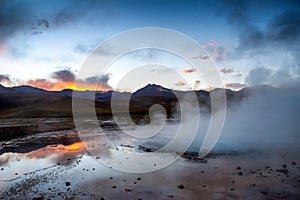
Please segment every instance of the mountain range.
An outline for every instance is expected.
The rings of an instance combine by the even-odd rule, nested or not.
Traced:
[[[46,117],[72,117],[72,98],[73,90],[69,89],[65,89],[61,91],[49,91],[29,86],[3,87],[5,86],[0,85],[0,118]],[[111,99],[113,92],[120,104],[126,103],[122,100],[130,97],[129,108],[131,114],[138,115],[143,115],[148,113],[150,107],[155,104],[160,104],[164,106],[169,116],[175,111],[178,100],[174,94],[174,92],[178,95],[183,97],[192,92],[195,92],[200,106],[200,111],[206,112],[210,112],[210,92],[218,91],[218,88],[209,92],[204,90],[192,91],[175,91],[158,85],[150,84],[132,93],[113,91],[97,91],[95,94],[95,109],[98,116],[107,116],[111,115]],[[247,88],[237,91],[226,89],[227,102],[228,106],[233,106],[243,99],[248,97],[255,93],[278,92],[283,89],[274,88],[270,86],[256,86],[258,87]],[[88,103],[90,99],[86,98],[91,91],[76,91],[77,96]]]

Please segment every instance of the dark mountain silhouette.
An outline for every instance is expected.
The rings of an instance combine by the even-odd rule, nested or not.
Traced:
[[[74,91],[70,89],[65,89],[61,91],[47,91],[42,89],[29,86],[5,87],[0,84],[0,118],[31,117],[72,117],[72,95]],[[142,115],[147,114],[150,107],[154,104],[162,104],[170,116],[175,109],[178,101],[175,95],[183,96],[195,91],[175,91],[158,85],[150,84],[132,93],[114,91],[114,97],[115,97],[120,104],[125,104],[124,98],[125,99],[131,96],[129,104],[129,109],[131,114]],[[97,115],[111,115],[111,111],[110,107],[111,103],[111,98],[113,91],[97,91],[95,94],[95,99],[89,99],[87,98],[92,91],[75,91],[77,98],[80,98],[88,103],[90,101],[95,101],[96,111]],[[245,88],[239,91],[226,90],[227,100],[228,107],[239,103],[244,98],[257,93],[262,95],[266,92],[279,92],[281,89],[274,88],[269,86],[257,86],[259,87]],[[210,93],[207,91],[200,90],[195,92],[200,106],[200,110],[207,112],[210,112]],[[209,92],[216,92],[219,90],[217,89]]]

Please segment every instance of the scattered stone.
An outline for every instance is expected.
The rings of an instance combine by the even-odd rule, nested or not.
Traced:
[[[184,189],[184,187],[181,183],[178,187],[180,189]]]
[[[66,186],[70,186],[71,184],[71,182],[66,182],[66,184],[65,182]]]
[[[138,149],[143,151],[146,152],[152,152],[155,150],[142,146],[143,145],[139,145],[138,148]]]
[[[235,183],[234,179],[232,182],[233,183]]]
[[[117,188],[117,186],[112,186],[113,189]]]
[[[257,186],[255,185],[257,184],[252,184],[253,187]]]
[[[139,178],[138,176],[137,180],[141,180],[140,176]]]
[[[133,148],[134,148],[134,146],[121,144],[122,147]]]
[[[201,169],[201,173],[204,173],[203,169],[202,171]]]
[[[283,169],[277,169],[276,171],[280,173],[287,174],[288,172],[289,171],[285,168]],[[278,174],[279,176],[281,175],[279,174]]]
[[[283,163],[282,168],[286,169],[287,167],[288,166],[284,164]]]
[[[113,179],[113,177],[110,177],[110,179]]]
[[[18,174],[19,173],[15,173],[16,177]]]
[[[125,188],[125,192],[132,192],[134,190],[130,188]]]
[[[268,191],[262,191],[260,192],[264,195],[268,195]]]
[[[239,166],[236,167],[237,170],[241,170],[241,167]]]
[[[203,185],[202,184],[202,188],[205,188],[207,186]]]
[[[2,172],[4,169],[5,168],[1,168]]]
[[[103,197],[99,200],[105,200]]]
[[[234,188],[230,188],[230,191],[234,191],[235,189]]]
[[[296,165],[297,164],[294,160],[293,162],[292,160],[291,165]]]
[[[137,182],[134,182],[134,184],[137,184]]]
[[[43,200],[45,198],[41,197],[36,197],[32,198],[32,200]]]
[[[238,174],[239,176],[243,176],[243,172],[240,171]]]
[[[174,195],[167,195],[167,197],[172,198],[174,198]]]
[[[91,169],[94,170],[95,170],[95,168]]]

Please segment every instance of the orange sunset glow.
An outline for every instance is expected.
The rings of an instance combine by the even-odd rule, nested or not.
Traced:
[[[32,80],[28,81],[28,85],[39,88],[44,89],[50,91],[60,91],[64,89],[71,89],[81,91],[91,90],[102,91],[107,91],[111,89],[111,88],[101,86],[101,85],[87,83],[83,83],[65,82],[53,82],[43,79],[35,79],[37,80]]]

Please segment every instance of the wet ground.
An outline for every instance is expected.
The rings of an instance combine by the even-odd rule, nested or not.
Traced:
[[[81,142],[75,130],[43,132],[36,134],[1,142],[0,169],[0,199],[130,199],[213,199],[217,200],[238,199],[300,199],[300,167],[299,145],[294,143],[276,145],[266,150],[249,152],[215,151],[204,159],[199,159],[194,155],[190,154],[180,157],[172,164],[155,172],[143,173],[126,173],[115,170],[113,166],[126,164],[122,156],[137,152],[150,152],[154,150],[156,141],[157,147],[170,138],[165,136],[141,143],[128,137],[121,131],[112,126],[106,126],[110,127],[105,131],[97,129],[90,130],[84,139],[85,143]],[[151,164],[158,167],[165,160],[176,156],[176,152],[162,152],[157,155],[161,159]],[[104,133],[112,140],[113,144],[101,143]],[[87,150],[91,148],[101,152],[100,156],[91,155]],[[128,166],[134,168],[138,163],[127,156],[129,162]],[[173,124],[169,123],[165,132],[172,132]],[[118,163],[107,163],[113,158],[120,158]],[[98,135],[97,140],[94,135]]]

